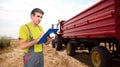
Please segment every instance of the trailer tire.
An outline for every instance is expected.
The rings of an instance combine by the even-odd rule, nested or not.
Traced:
[[[94,46],[90,53],[91,61],[94,67],[112,67],[112,63],[111,65],[112,62],[110,54],[108,50],[107,49],[107,48],[100,46],[96,46],[95,48]]]
[[[70,43],[68,43],[66,49],[67,54],[68,56],[72,56],[75,55],[75,48],[74,44]]]

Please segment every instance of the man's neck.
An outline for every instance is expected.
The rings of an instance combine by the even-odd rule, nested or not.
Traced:
[[[38,25],[31,21],[31,25],[35,27],[39,26]]]

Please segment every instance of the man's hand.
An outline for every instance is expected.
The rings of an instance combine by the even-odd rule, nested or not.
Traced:
[[[47,42],[43,43],[47,45],[51,43],[54,37],[47,37]]]
[[[23,39],[19,38],[20,46],[21,49],[23,49],[31,47],[32,45],[37,44],[40,38],[42,37],[44,33],[41,33],[41,34],[38,38],[28,42],[29,41],[27,41]]]

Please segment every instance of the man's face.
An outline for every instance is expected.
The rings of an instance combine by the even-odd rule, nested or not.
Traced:
[[[37,25],[39,24],[43,16],[41,13],[36,12],[34,16],[32,13],[31,17],[34,24]]]

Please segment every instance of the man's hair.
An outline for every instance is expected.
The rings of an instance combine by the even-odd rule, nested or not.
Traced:
[[[43,16],[44,14],[44,13],[41,9],[37,8],[34,8],[31,12],[31,16],[33,14],[34,16],[36,12],[41,13]]]

